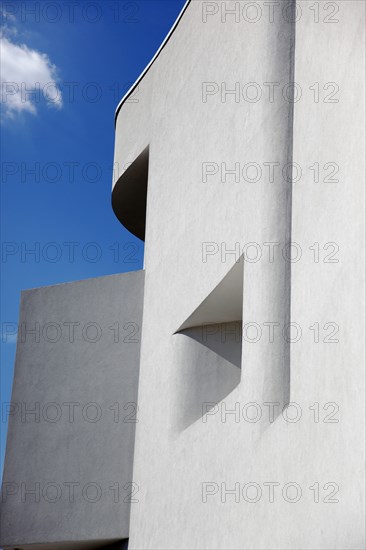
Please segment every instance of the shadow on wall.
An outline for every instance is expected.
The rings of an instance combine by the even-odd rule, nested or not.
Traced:
[[[149,163],[149,148],[147,146],[118,179],[113,189],[112,196],[112,207],[116,216],[125,228],[137,237],[143,241],[145,240],[147,196]]]
[[[242,375],[242,357],[243,329],[248,330],[248,326],[253,324],[243,316],[244,292],[244,260],[242,256],[214,288],[180,326],[173,336],[175,340],[175,354],[177,366],[177,429],[183,430],[196,421],[221,401],[239,385]],[[246,391],[250,401],[259,399],[275,401],[284,406],[288,405],[290,393],[290,344],[284,338],[275,349],[274,343],[263,341],[248,350],[257,341],[246,338],[244,351],[245,357]],[[284,302],[282,318],[287,319],[288,303]]]
[[[242,257],[232,267],[225,276],[213,290],[181,325],[175,335],[176,353],[178,373],[178,413],[177,426],[179,430],[183,430],[196,421],[223,399],[240,383],[241,375],[242,331],[242,308],[243,300],[244,264]]]
[[[128,550],[128,547],[129,539],[125,539],[123,540],[122,540],[113,544],[103,547],[104,549],[105,550]]]
[[[79,550],[128,550],[129,539],[122,539],[114,543],[106,544],[101,541],[85,541],[50,543],[28,544],[17,546],[5,546],[6,550]],[[1,546],[0,550],[4,550]]]
[[[223,399],[240,383],[241,375],[241,359],[242,341],[241,337],[242,325],[241,321],[236,322],[205,325],[185,329],[175,336],[176,340],[178,364],[179,403],[177,408],[179,415],[177,422],[179,430],[183,430],[199,419],[217,403]]]

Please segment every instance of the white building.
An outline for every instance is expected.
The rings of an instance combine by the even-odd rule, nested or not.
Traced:
[[[210,2],[189,0],[161,49],[116,110],[115,162],[121,167],[115,178],[112,200],[116,216],[132,233],[145,240],[144,271],[28,291],[22,297],[20,320],[28,328],[38,322],[40,333],[19,335],[2,495],[2,543],[5,549],[101,548],[112,543],[137,550],[240,549],[362,549],[365,543],[364,476],[365,409],[364,364],[364,90],[364,35],[365,5],[362,1]],[[42,332],[49,321],[69,328],[75,317],[80,329],[72,342],[68,331],[56,343]],[[77,417],[70,422],[71,408]]]

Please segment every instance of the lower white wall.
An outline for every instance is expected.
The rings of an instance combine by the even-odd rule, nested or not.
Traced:
[[[135,426],[138,419],[137,402],[144,274],[140,271],[30,290],[22,293],[12,402],[9,406],[9,427],[3,481],[1,511],[1,542],[6,548],[27,547],[33,543],[46,544],[47,548],[58,548],[57,544],[65,543],[67,548],[95,548],[128,537],[131,494],[139,490],[131,485]]]

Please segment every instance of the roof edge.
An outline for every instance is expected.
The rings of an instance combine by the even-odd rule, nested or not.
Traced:
[[[186,0],[186,1],[178,16],[166,37],[162,43],[160,47],[154,56],[146,67],[120,101],[116,109],[115,114],[114,121],[116,125],[118,115],[120,110],[124,103],[133,92],[159,56],[161,52],[168,42],[178,25],[184,14],[188,6],[191,2],[191,0]]]

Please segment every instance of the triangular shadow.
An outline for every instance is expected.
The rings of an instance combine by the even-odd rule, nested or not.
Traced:
[[[241,375],[242,329],[243,277],[243,262],[242,257],[230,270],[222,280],[200,305],[180,326],[176,333],[176,355],[178,366],[179,378],[178,382],[179,394],[178,416],[177,421],[179,429],[184,429],[200,418],[204,413],[226,397],[240,383]]]

